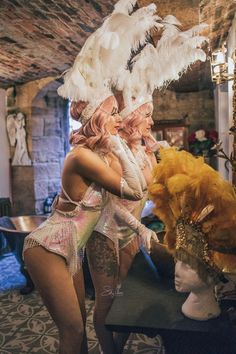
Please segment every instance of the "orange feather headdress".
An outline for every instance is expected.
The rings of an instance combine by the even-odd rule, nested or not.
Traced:
[[[221,271],[225,271],[236,272],[236,195],[233,186],[222,178],[219,173],[203,162],[203,158],[197,158],[185,151],[177,151],[173,148],[160,150],[161,160],[154,171],[153,182],[149,188],[150,197],[154,201],[155,205],[154,213],[165,223],[166,230],[165,241],[169,250],[179,259],[184,261],[194,268],[204,278],[211,273],[211,275],[216,281],[220,279]]]

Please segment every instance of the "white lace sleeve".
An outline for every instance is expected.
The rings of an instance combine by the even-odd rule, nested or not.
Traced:
[[[128,196],[132,196],[136,201],[142,198],[144,192],[147,188],[145,180],[143,175],[139,168],[131,151],[127,150],[124,145],[118,137],[114,136],[112,138],[112,151],[118,158],[120,162],[122,169],[123,175],[121,181],[121,196],[124,198]]]
[[[155,232],[149,229],[144,225],[130,213],[128,209],[127,209],[116,199],[113,203],[113,208],[114,214],[118,219],[124,223],[131,229],[140,236],[141,240],[142,243],[147,250],[150,251],[150,245],[151,239],[154,239],[158,241],[158,240],[157,236]]]

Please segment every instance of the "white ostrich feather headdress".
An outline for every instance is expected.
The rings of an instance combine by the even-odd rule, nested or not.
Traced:
[[[127,63],[133,50],[136,50],[139,45],[143,45],[146,41],[146,37],[152,28],[162,27],[159,23],[160,19],[155,13],[157,7],[153,4],[139,9],[131,14],[137,0],[121,0],[117,2],[111,15],[107,17],[101,27],[94,32],[87,40],[77,56],[71,69],[67,71],[64,77],[64,84],[58,88],[58,94],[73,101],[84,101],[89,103],[82,113],[83,123],[89,120],[96,109],[104,100],[112,94],[111,90],[117,86],[119,77],[124,76],[126,72]]]
[[[199,35],[208,25],[204,24],[197,25],[186,31],[181,32],[177,26],[181,25],[179,21],[172,15],[168,15],[162,20],[163,30],[161,38],[157,43],[156,47],[151,44],[147,44],[141,52],[137,56],[133,58],[132,64],[133,64],[131,72],[127,70],[124,76],[120,78],[119,85],[119,89],[123,91],[123,95],[125,108],[121,113],[124,118],[143,104],[152,101],[152,95],[154,90],[166,87],[173,81],[178,80],[181,76],[191,65],[197,61],[206,61],[206,54],[200,47],[203,43],[207,41],[207,37]]]

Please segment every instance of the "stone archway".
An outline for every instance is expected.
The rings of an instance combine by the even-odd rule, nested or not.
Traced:
[[[16,109],[24,113],[26,117],[27,142],[30,156],[32,161],[32,166],[11,166],[12,197],[13,201],[13,211],[14,215],[42,214],[44,201],[49,196],[55,195],[60,190],[60,180],[61,170],[65,155],[69,149],[68,134],[69,136],[68,102],[57,95],[57,89],[60,83],[53,78],[46,78],[44,79],[35,81],[16,87],[16,94],[14,107],[8,107],[9,110]]]

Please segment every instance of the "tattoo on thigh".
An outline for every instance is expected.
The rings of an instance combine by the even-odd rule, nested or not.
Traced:
[[[97,272],[101,274],[105,274],[107,276],[117,276],[118,272],[118,264],[117,255],[115,249],[108,244],[109,240],[106,236],[97,233],[92,235],[87,246],[87,254],[90,266]]]

